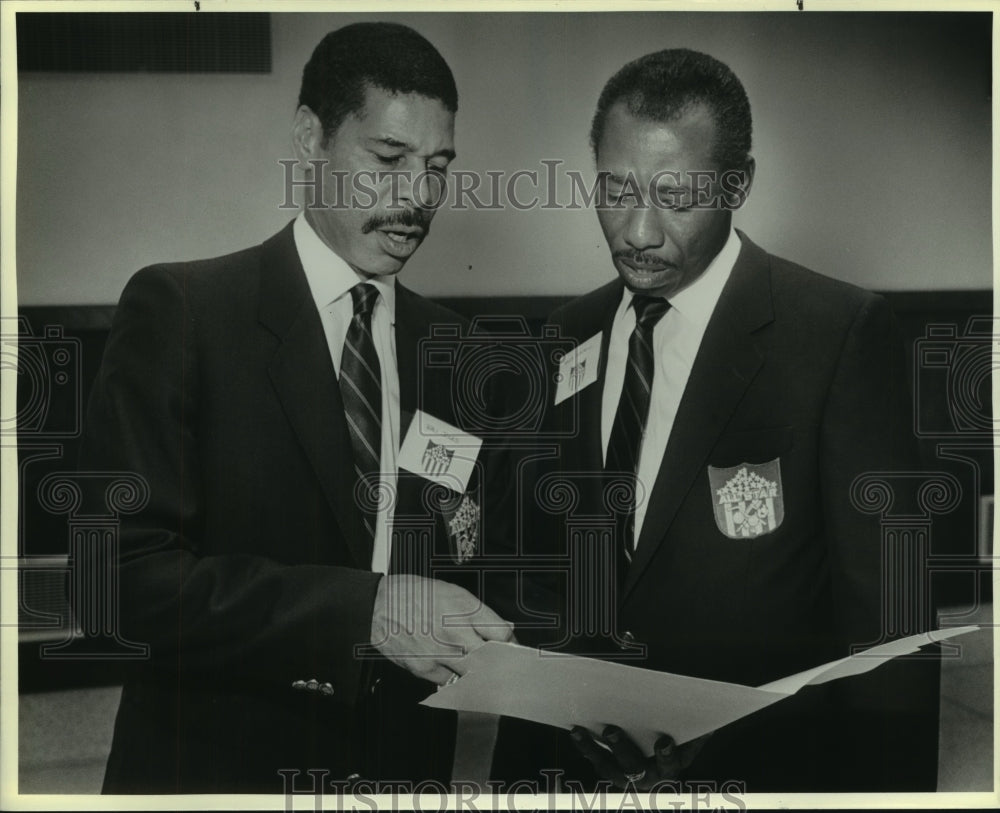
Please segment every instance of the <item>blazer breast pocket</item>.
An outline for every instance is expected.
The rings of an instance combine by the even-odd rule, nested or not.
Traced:
[[[778,426],[773,427],[732,432],[722,435],[716,443],[710,455],[709,462],[716,467],[729,467],[743,463],[759,463],[778,458],[787,453],[793,444],[793,426]]]
[[[781,458],[792,447],[792,427],[775,427],[730,433],[722,437],[713,449],[707,470],[713,514],[718,530],[731,539],[749,540],[772,533],[780,527],[784,519],[784,491],[781,468]]]

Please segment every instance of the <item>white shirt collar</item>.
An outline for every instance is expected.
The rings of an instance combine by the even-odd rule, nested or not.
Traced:
[[[381,295],[380,300],[387,308],[391,324],[395,324],[395,276],[371,278],[365,278],[357,273],[337,254],[324,243],[306,219],[304,211],[299,213],[293,225],[293,234],[297,251],[317,308],[321,312],[332,303],[347,294],[351,288],[359,282],[369,282],[377,287]]]
[[[734,267],[740,251],[741,241],[732,226],[725,244],[706,269],[692,284],[668,298],[672,309],[691,325],[703,331],[707,325],[725,285]],[[621,308],[626,310],[632,299],[632,292],[625,288]]]

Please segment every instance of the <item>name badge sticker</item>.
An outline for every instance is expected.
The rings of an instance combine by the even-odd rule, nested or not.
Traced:
[[[415,414],[399,453],[398,463],[400,467],[460,493],[465,492],[482,444],[482,440],[418,409]]]
[[[598,377],[602,334],[599,332],[565,354],[560,360],[554,406],[560,403],[596,381]]]

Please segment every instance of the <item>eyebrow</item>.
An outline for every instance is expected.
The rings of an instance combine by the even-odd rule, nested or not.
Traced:
[[[624,176],[611,171],[605,171],[601,173],[606,181],[621,186],[627,186],[636,189],[642,189],[643,187],[631,172],[626,173]]]
[[[639,185],[633,174],[629,173],[623,176],[611,171],[604,171],[600,173],[607,181],[623,185],[631,179],[632,182]],[[684,185],[668,184],[670,185],[657,186],[669,192],[688,192],[692,191],[692,186]]]
[[[407,150],[412,152],[415,151],[412,145],[408,143],[389,136],[378,138],[369,138],[368,141],[375,144],[381,144],[390,148]],[[441,149],[432,155],[445,157],[450,161],[456,157],[456,152],[451,149]]]

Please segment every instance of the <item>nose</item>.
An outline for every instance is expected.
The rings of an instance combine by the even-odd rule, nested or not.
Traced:
[[[629,246],[640,251],[661,246],[664,241],[664,230],[659,218],[660,213],[657,208],[639,200],[629,211],[625,231],[623,236]]]
[[[434,209],[439,205],[444,192],[443,185],[443,179],[436,172],[421,169],[412,169],[402,172],[399,180],[397,205],[423,209]]]

